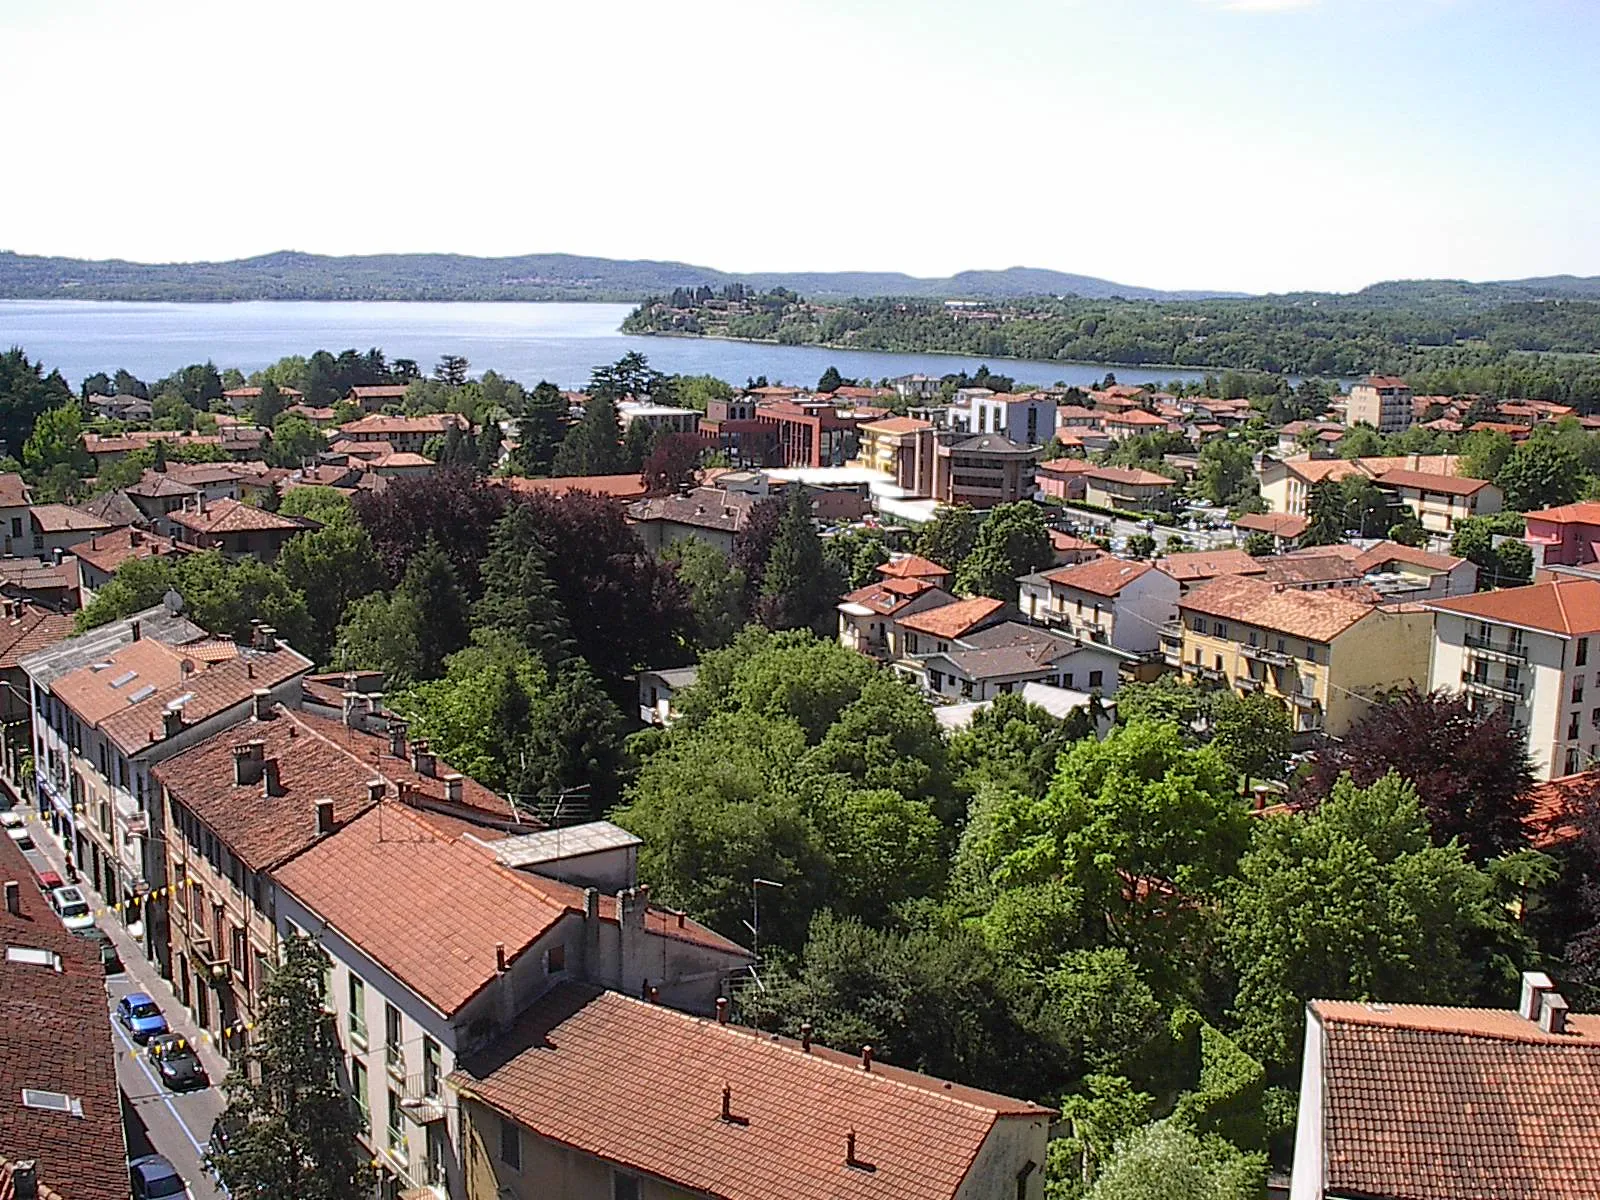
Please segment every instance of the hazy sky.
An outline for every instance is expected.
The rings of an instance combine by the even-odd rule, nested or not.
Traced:
[[[0,189],[0,249],[147,260],[229,258],[287,248],[328,253],[442,250],[487,255],[551,251],[682,260],[729,270],[883,269],[924,275],[1025,264],[1161,287],[1352,289],[1386,277],[1492,278],[1600,270],[1600,4],[1594,0],[542,0],[426,3],[0,0],[0,112],[6,115],[11,178]]]

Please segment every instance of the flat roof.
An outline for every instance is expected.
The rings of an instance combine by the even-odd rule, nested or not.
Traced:
[[[497,840],[490,845],[500,863],[508,867],[519,868],[639,846],[643,840],[609,821],[597,821],[563,828],[559,827]]]

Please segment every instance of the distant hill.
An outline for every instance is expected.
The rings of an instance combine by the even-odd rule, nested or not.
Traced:
[[[926,299],[1004,300],[1040,296],[1167,301],[1246,297],[1244,293],[1219,291],[1168,291],[1122,284],[1094,277],[1033,268],[965,271],[947,278],[920,278],[893,272],[772,272],[736,274],[679,262],[611,259],[555,254],[484,258],[447,254],[325,256],[287,251],[227,262],[150,264],[21,255],[0,250],[0,298],[153,301],[328,300],[502,301],[579,300],[634,302],[682,288],[742,283],[761,291],[781,287],[809,298],[826,300],[899,296]],[[1270,298],[1289,303],[1333,301],[1355,307],[1407,306],[1425,303],[1470,307],[1539,299],[1600,299],[1600,277],[1554,277],[1483,283],[1449,280],[1414,280],[1379,283],[1354,294],[1302,293]]]
[[[730,273],[678,262],[630,261],[552,254],[487,259],[442,253],[330,257],[285,251],[231,262],[146,264],[117,260],[94,261],[0,253],[0,299],[63,298],[138,301],[334,300],[599,300],[633,302],[675,289],[742,283],[761,290],[782,287],[812,298],[907,296],[922,298],[1006,299],[1045,295],[1164,300],[1238,296],[1223,292],[1168,292],[1119,284],[1087,276],[1026,268],[965,272],[949,278],[923,279],[897,273]]]

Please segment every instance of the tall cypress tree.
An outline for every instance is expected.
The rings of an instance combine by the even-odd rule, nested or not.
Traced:
[[[559,476],[610,475],[624,473],[624,455],[620,440],[616,402],[606,393],[590,395],[583,418],[568,431],[555,455],[552,474]]]
[[[323,1010],[322,981],[327,962],[323,951],[307,938],[291,937],[283,943],[283,961],[269,976],[262,989],[261,1013],[250,1048],[224,1084],[228,1105],[223,1120],[233,1131],[224,1150],[206,1157],[232,1195],[290,1197],[300,1200],[343,1200],[372,1193],[377,1181],[368,1154],[356,1139],[360,1131],[358,1114],[338,1080],[342,1056],[330,1014]]]
[[[826,634],[838,592],[836,573],[828,567],[812,517],[810,495],[801,483],[790,484],[763,577],[762,597],[757,609],[762,622],[772,629],[811,628]]]

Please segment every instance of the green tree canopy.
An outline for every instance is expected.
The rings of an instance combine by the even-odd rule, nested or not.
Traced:
[[[1047,566],[1054,558],[1048,529],[1039,506],[1026,501],[996,507],[981,524],[969,555],[964,558],[956,574],[956,590],[963,594],[987,595],[998,599],[1015,601],[1018,595],[1018,578]]]

